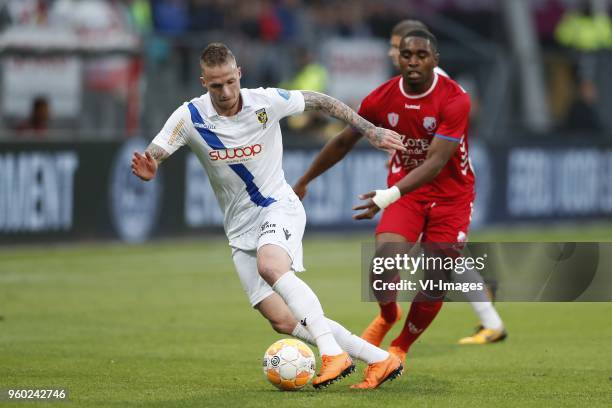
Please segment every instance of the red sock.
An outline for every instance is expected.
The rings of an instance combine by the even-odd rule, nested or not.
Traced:
[[[382,304],[379,303],[381,317],[387,322],[391,323],[396,321],[397,317],[397,303],[395,302],[388,302],[390,303]]]
[[[441,309],[443,302],[442,300],[431,300],[420,292],[416,296],[411,305],[409,313],[406,319],[405,324],[401,332],[396,339],[392,341],[391,346],[397,346],[406,352],[411,346],[431,323]]]

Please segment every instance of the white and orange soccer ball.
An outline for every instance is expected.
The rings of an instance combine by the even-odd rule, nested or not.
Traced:
[[[282,339],[271,345],[266,351],[263,358],[263,371],[265,376],[273,385],[282,390],[289,391],[299,390],[307,384],[314,375],[316,367],[315,356],[309,347],[301,341],[294,339]]]

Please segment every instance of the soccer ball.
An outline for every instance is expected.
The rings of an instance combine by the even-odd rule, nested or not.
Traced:
[[[294,339],[284,339],[276,342],[269,347],[266,351],[263,358],[263,371],[265,376],[273,385],[282,390],[289,391],[299,390],[307,384],[313,376],[316,368],[315,357],[313,353],[309,347],[301,341]]]

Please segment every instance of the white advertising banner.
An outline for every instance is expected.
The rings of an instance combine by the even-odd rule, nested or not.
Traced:
[[[2,103],[4,115],[21,118],[26,117],[30,112],[33,99],[40,95],[48,98],[53,117],[58,118],[74,118],[79,114],[81,102],[81,63],[76,57],[54,56],[44,57],[7,57],[3,58],[2,81]]]
[[[10,27],[0,34],[0,49],[3,53],[2,64],[2,112],[4,116],[25,118],[30,112],[33,99],[39,96],[45,97],[49,101],[52,118],[73,118],[79,114],[81,105],[82,79],[81,61],[75,56],[66,55],[62,52],[78,51],[79,47],[79,39],[77,34],[67,27],[35,26],[22,26]]]
[[[357,106],[365,96],[390,78],[390,62],[387,53],[388,46],[383,40],[369,39],[332,39],[324,43],[323,50],[323,63],[328,70],[328,93],[333,96],[353,106]]]

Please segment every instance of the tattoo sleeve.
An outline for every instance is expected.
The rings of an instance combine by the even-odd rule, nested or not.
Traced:
[[[305,100],[305,111],[314,110],[319,110],[350,125],[362,134],[366,134],[366,132],[376,129],[375,126],[360,116],[348,106],[342,102],[334,98],[324,94],[312,91],[301,91]]]
[[[164,149],[157,145],[153,143],[152,143],[147,147],[146,152],[149,152],[152,157],[156,160],[158,164],[160,164],[170,155]]]

